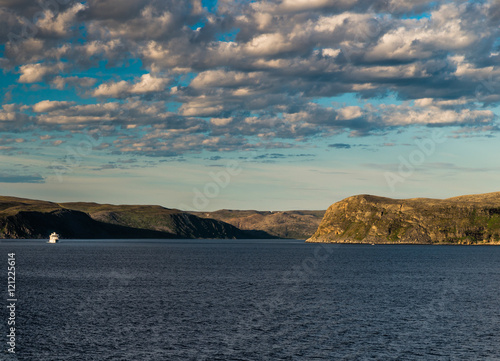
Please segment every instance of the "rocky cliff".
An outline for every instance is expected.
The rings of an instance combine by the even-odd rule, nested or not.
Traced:
[[[437,199],[393,199],[368,195],[360,195],[347,198],[330,206],[315,233],[307,242],[362,243],[388,243],[392,244],[403,243],[428,244],[499,244],[500,236],[500,192],[494,193],[458,197],[441,200]]]
[[[117,205],[90,203],[57,203],[10,197],[0,197],[0,238],[47,238],[50,233],[54,231],[60,234],[65,238],[234,238],[238,239],[251,238],[273,238],[264,232],[256,232],[241,230],[234,226],[218,220],[202,218],[178,210],[155,206]]]

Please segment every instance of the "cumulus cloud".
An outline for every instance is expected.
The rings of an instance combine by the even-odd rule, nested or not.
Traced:
[[[33,105],[33,111],[37,113],[53,111],[55,110],[67,108],[70,105],[74,104],[74,102],[62,101],[56,101],[44,100]]]
[[[36,25],[41,32],[45,35],[51,35],[61,37],[65,37],[68,33],[72,31],[77,18],[78,13],[88,8],[87,4],[77,2],[66,10],[60,9],[58,5],[55,9],[47,8],[37,22]]]
[[[93,96],[116,97],[120,97],[127,94],[133,95],[138,93],[138,95],[147,93],[164,91],[166,86],[169,82],[168,78],[155,77],[150,74],[143,74],[137,82],[133,83],[124,81],[105,83],[102,84],[93,91]]]
[[[118,82],[114,82],[101,84],[98,88],[93,91],[93,95],[96,96],[106,96],[117,97],[125,93],[130,89],[130,84],[126,81],[120,81]]]
[[[63,90],[68,87],[89,88],[93,86],[98,80],[94,78],[87,77],[67,76],[67,77],[58,76],[51,80],[51,86],[59,90]]]
[[[62,71],[65,66],[61,63],[50,65],[39,63],[34,64],[29,64],[23,65],[19,68],[20,76],[18,81],[21,83],[33,83],[40,82],[49,75],[53,75],[58,73]]]
[[[183,119],[176,114],[166,110],[165,103],[160,101],[151,102],[131,101],[80,105],[73,102],[57,101],[42,101],[33,106],[33,110],[38,112],[36,118],[31,119],[34,125],[43,130],[52,129],[71,131],[79,131],[86,128],[100,131],[110,135],[120,133],[118,129],[141,130],[146,126],[151,133],[151,127],[158,129],[169,129],[174,133],[184,129],[192,129],[206,127],[207,122],[200,119]],[[45,134],[42,139],[51,139],[49,134]],[[136,138],[132,130],[130,137]]]
[[[425,125],[456,125],[465,124],[470,125],[478,123],[490,123],[496,118],[495,114],[490,110],[458,109],[446,109],[433,104],[425,107],[401,105],[402,106],[393,105],[381,107],[381,118],[385,124],[394,126],[422,124]]]
[[[5,131],[18,131],[24,127],[27,124],[31,123],[33,119],[32,117],[24,113],[25,108],[17,104],[4,104],[0,110],[0,130]]]
[[[0,18],[17,37],[11,40],[3,28],[0,33],[6,48],[1,63],[7,72],[20,74],[16,86],[49,87],[54,91],[74,91],[80,98],[71,102],[47,97],[28,107],[6,105],[0,111],[0,124],[4,127],[14,121],[50,129],[80,130],[96,123],[124,130],[110,147],[119,152],[142,152],[146,154],[179,154],[194,149],[227,150],[258,145],[262,147],[288,147],[291,143],[346,132],[354,136],[376,134],[388,129],[419,125],[460,127],[488,131],[496,129],[497,116],[489,108],[500,103],[500,52],[497,39],[500,35],[500,11],[496,1],[358,0],[260,0],[252,2],[219,1],[215,10],[204,8],[201,1],[91,0],[84,3],[69,3],[56,9],[43,10],[28,2],[8,2],[0,11]],[[346,104],[326,105],[324,100],[353,93],[361,100]],[[46,15],[33,21],[36,31],[22,33],[24,19],[32,19],[38,10]],[[118,77],[138,62],[143,67],[124,78]]]
[[[216,126],[225,126],[232,122],[233,118],[231,117],[227,118],[213,118],[209,121]]]

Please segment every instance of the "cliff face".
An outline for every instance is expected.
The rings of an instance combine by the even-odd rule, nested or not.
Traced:
[[[6,217],[0,218],[0,238],[16,239],[21,238],[28,238],[32,239],[41,238],[47,238],[50,233],[54,231],[64,236],[64,238],[85,238],[89,239],[102,238],[179,238],[174,234],[152,230],[140,229],[119,225],[110,224],[94,220],[88,215],[82,212],[64,209],[59,209],[49,212],[25,211],[21,211],[16,214]]]
[[[9,197],[0,197],[0,238],[47,238],[50,233],[54,231],[60,234],[64,238],[235,238],[239,239],[250,238],[273,238],[264,232],[256,232],[241,230],[234,226],[217,220],[201,218],[178,210],[155,206],[113,205],[90,203],[56,203]]]
[[[196,216],[215,219],[231,224],[243,230],[255,230],[263,232],[279,238],[302,239],[308,239],[317,229],[325,212],[323,211],[291,211],[277,212],[246,210],[242,211],[238,210],[220,210],[213,212],[193,212]]]
[[[480,195],[458,197],[443,200],[431,199],[411,199],[401,200],[365,195],[350,197],[334,204],[328,209],[316,232],[307,242],[364,243],[404,243],[427,244],[443,243],[458,244],[498,244],[500,240],[500,192]]]

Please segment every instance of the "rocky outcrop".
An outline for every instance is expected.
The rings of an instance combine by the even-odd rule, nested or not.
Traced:
[[[360,243],[388,243],[392,244],[403,243],[428,244],[499,244],[500,238],[500,192],[480,195],[464,196],[441,200],[435,199],[407,199],[403,200],[380,197],[369,195],[360,195],[347,198],[330,206],[315,233],[307,242]]]
[[[258,238],[276,238],[264,232],[249,230],[242,230],[230,224],[218,220],[201,218],[191,214],[185,213],[179,213],[172,216],[176,233],[182,235],[187,238],[236,238],[240,239],[245,238],[251,239]]]

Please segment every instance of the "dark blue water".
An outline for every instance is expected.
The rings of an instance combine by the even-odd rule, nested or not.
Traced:
[[[500,360],[500,247],[327,245],[305,244],[300,241],[201,241],[64,241],[55,245],[34,241],[4,241],[0,243],[0,262],[2,269],[2,288],[6,289],[7,252],[16,252],[17,292],[17,341],[15,358],[0,354],[5,360],[344,360]],[[2,292],[1,336],[6,333],[6,292]],[[1,341],[3,350],[7,349],[5,336]]]

